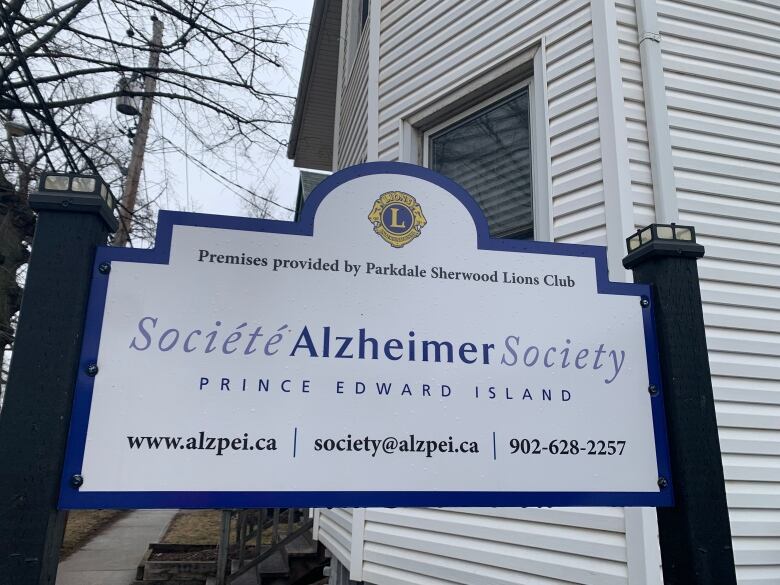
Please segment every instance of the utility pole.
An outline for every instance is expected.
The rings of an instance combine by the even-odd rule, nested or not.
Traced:
[[[160,54],[162,43],[163,25],[162,21],[153,16],[153,28],[148,65],[148,71],[144,78],[144,98],[137,131],[133,143],[133,147],[119,213],[119,227],[113,240],[115,246],[124,247],[129,240],[132,219],[135,207],[145,151],[152,114],[153,94],[156,88],[157,80],[154,73],[159,67]]]

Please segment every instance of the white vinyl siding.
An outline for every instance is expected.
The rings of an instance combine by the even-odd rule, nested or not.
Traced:
[[[438,509],[369,509],[366,514],[364,571],[363,579],[378,584],[404,583],[531,584],[589,583],[603,585],[626,584],[624,522],[621,509],[568,509],[560,510],[472,508]]]
[[[317,538],[345,567],[350,567],[350,553],[352,545],[352,519],[353,513],[352,509],[334,508],[332,509],[318,509],[314,511],[318,516],[318,527]]]
[[[572,243],[606,245],[606,234],[601,162],[601,152],[592,30],[589,1],[561,3],[568,9],[566,18],[546,34],[547,52],[547,86],[549,115],[553,213],[553,241]]]
[[[699,263],[704,310],[739,584],[744,585],[780,584],[780,2],[733,0],[658,1],[674,163],[681,222],[696,225],[698,239],[706,247],[706,256]]]
[[[366,161],[367,145],[367,109],[369,24],[367,21],[357,41],[356,55],[348,55],[342,48],[342,84],[341,88],[337,153],[337,170]],[[342,9],[347,11],[346,26],[360,26],[359,15],[350,15],[350,11],[359,11],[359,3],[354,0],[344,0]],[[345,37],[349,38],[350,32],[346,30]]]

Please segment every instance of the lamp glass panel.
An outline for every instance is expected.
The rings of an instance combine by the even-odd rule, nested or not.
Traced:
[[[68,190],[70,178],[68,176],[54,175],[50,175],[45,177],[44,182],[44,190],[51,190],[64,191]]]
[[[656,229],[657,237],[663,239],[674,239],[674,234],[673,230],[671,226],[662,225],[658,225]]]
[[[641,231],[640,234],[641,243],[643,244],[651,241],[652,239],[652,235],[650,226]]]
[[[107,186],[103,183],[101,186],[101,196],[106,203],[107,203],[110,208],[113,207],[113,201],[109,194]]]
[[[640,239],[639,235],[635,235],[628,239],[628,250],[631,251],[636,250],[640,245]]]
[[[72,183],[72,190],[79,192],[94,192],[95,190],[96,182],[94,178],[84,177],[74,177]]]
[[[691,228],[675,226],[676,238],[679,240],[692,241],[693,237]]]

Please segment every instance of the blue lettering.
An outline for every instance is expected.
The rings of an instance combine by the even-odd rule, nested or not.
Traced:
[[[517,354],[510,344],[510,340],[513,340],[515,345],[519,345],[520,340],[518,336],[508,336],[505,340],[505,346],[507,350],[511,355],[511,362],[506,359],[506,352],[502,357],[500,361],[501,365],[514,366],[517,362]]]
[[[152,323],[155,328],[158,320],[156,317],[144,317],[139,321],[138,326],[140,332],[143,337],[146,341],[146,345],[143,347],[139,347],[136,343],[136,337],[133,338],[129,347],[137,350],[142,351],[146,350],[151,344],[151,337],[142,324],[149,319]]]
[[[298,349],[305,349],[309,351],[309,357],[318,357],[318,355],[312,338],[308,330],[307,326],[304,326],[294,346],[290,356],[294,357]]]
[[[625,351],[621,350],[620,353],[620,359],[618,362],[618,352],[614,350],[610,350],[609,354],[613,361],[615,368],[614,375],[610,378],[603,380],[608,384],[615,380],[619,373],[621,369],[624,362],[625,355]]]
[[[191,338],[195,335],[199,335],[202,333],[200,329],[196,329],[188,334],[183,345],[183,349],[185,353],[189,353],[194,352],[196,348],[189,346]]]
[[[402,352],[397,355],[392,354],[391,351],[396,350],[402,350],[403,346],[401,341],[397,339],[389,339],[384,346],[384,352],[386,357],[391,360],[396,361],[401,359],[403,355]]]
[[[175,346],[178,341],[179,337],[179,331],[175,329],[167,329],[160,338],[158,345],[159,349],[164,352],[169,351]],[[173,339],[167,347],[164,347],[164,341],[169,335],[173,335]]]
[[[524,354],[523,360],[525,365],[529,367],[533,366],[538,361],[539,355],[539,349],[535,346],[529,346],[526,350]],[[529,356],[533,351],[533,359],[529,364]]]

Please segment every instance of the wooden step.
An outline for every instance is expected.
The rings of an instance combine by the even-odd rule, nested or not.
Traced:
[[[264,575],[287,575],[289,572],[289,564],[286,552],[281,550],[279,550],[260,563],[260,573]],[[236,572],[238,569],[238,561],[234,559],[235,560],[231,560],[231,572]],[[247,573],[252,573],[255,571],[251,570]]]
[[[317,543],[312,538],[311,534],[307,533],[304,533],[290,543],[285,548],[290,556],[298,556],[313,555],[317,554],[318,548]]]

